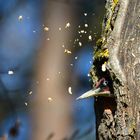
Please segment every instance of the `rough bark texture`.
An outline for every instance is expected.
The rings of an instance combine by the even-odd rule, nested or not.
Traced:
[[[95,106],[97,123],[97,139],[102,140],[112,140],[116,139],[121,140],[131,140],[135,139],[139,140],[140,138],[139,134],[140,124],[140,15],[140,0],[107,0],[106,9],[106,15],[104,20],[103,27],[102,37],[97,42],[97,47],[94,52],[94,60],[93,67],[91,73],[93,81],[98,81],[101,77],[105,77],[109,81],[110,91],[114,96],[113,98],[105,97],[97,97],[95,102]],[[102,65],[106,65],[106,71],[102,71]]]

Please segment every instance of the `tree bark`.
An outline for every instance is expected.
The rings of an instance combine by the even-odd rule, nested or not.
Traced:
[[[111,94],[115,96],[111,98],[107,97],[97,97],[95,101],[96,120],[97,134],[97,139],[102,140],[112,140],[116,139],[121,140],[129,140],[140,139],[139,129],[140,125],[140,64],[140,15],[140,0],[107,0],[106,7],[106,14],[104,19],[102,33],[102,37],[97,42],[97,47],[94,52],[94,59],[93,66],[91,72],[92,80],[96,83],[100,78],[105,77],[109,81],[109,85]],[[104,72],[102,69],[102,65],[106,65],[106,69]]]

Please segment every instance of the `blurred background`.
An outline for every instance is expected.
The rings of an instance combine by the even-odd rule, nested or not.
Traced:
[[[4,1],[0,0],[0,140],[92,140],[96,139],[95,132],[95,125],[94,100],[93,98],[75,101],[75,99],[82,94],[92,88],[89,72],[92,65],[93,50],[95,45],[96,40],[100,37],[105,4],[105,0],[6,0]]]

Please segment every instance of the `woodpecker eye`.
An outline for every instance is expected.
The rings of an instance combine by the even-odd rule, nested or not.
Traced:
[[[105,80],[103,83],[104,86],[107,86],[108,85],[108,81]]]

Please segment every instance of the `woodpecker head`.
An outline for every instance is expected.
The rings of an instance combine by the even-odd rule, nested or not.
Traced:
[[[108,81],[106,80],[104,79],[106,78],[103,78],[99,80],[96,84],[95,89],[100,89],[100,92],[109,91]]]
[[[106,96],[110,95],[109,86],[108,85],[108,81],[104,79],[106,78],[101,78],[103,79],[100,79],[97,83],[95,87],[95,89],[90,90],[83,94],[79,97],[78,96],[77,100],[80,99],[87,98],[93,96]]]

